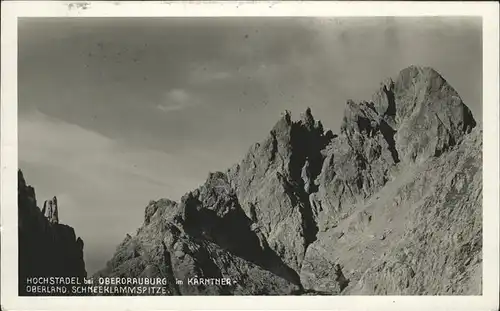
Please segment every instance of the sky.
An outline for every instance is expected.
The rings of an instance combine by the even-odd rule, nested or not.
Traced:
[[[410,65],[430,66],[437,70],[459,93],[478,121],[482,120],[482,51],[481,20],[477,18],[204,18],[170,17],[166,18],[24,18],[19,20],[18,45],[18,101],[19,165],[28,183],[35,187],[39,207],[54,194],[58,197],[60,222],[71,225],[84,241],[85,262],[89,275],[103,268],[127,233],[133,234],[143,221],[144,209],[150,200],[165,198],[177,200],[185,193],[201,185],[211,171],[224,170],[242,159],[251,144],[263,140],[286,108],[296,119],[308,106],[324,126],[338,132],[346,100],[369,100],[384,79],[396,76],[400,70]]]

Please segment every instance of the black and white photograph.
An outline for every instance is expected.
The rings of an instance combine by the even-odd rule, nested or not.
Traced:
[[[499,209],[485,204],[484,132],[488,130],[484,88],[484,20],[482,16],[331,16],[21,16],[17,18],[17,104],[2,101],[2,147],[4,151],[5,105],[17,106],[17,168],[17,207],[2,205],[2,215],[7,208],[17,215],[16,232],[17,296],[40,296],[276,296],[482,296],[485,289],[485,209]],[[68,10],[91,11],[93,3],[69,3]],[[8,252],[2,240],[2,257]],[[491,186],[498,192],[498,179]],[[498,175],[498,164],[490,167]]]

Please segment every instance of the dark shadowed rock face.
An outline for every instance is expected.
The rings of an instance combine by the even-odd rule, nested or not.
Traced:
[[[152,201],[146,208],[144,223],[134,236],[127,235],[108,264],[97,276],[160,276],[170,279],[169,292],[174,295],[235,294],[249,295],[268,294],[477,294],[481,293],[482,132],[454,89],[433,69],[412,66],[401,71],[397,78],[383,83],[370,102],[347,102],[340,133],[324,132],[321,122],[315,120],[309,108],[295,122],[286,111],[263,141],[252,146],[241,162],[224,172],[211,173],[202,186],[184,196],[179,203],[168,200]],[[195,276],[206,278],[231,278],[235,283],[230,286],[192,286],[175,284],[174,279],[184,280]]]
[[[73,227],[59,223],[58,214],[57,197],[44,202],[43,212],[38,208],[36,200],[34,188],[26,184],[23,174],[19,169],[18,176],[18,221],[19,243],[19,295],[31,295],[26,292],[27,279],[32,277],[47,276],[55,276],[86,277],[85,265],[83,258],[83,241],[76,237]]]

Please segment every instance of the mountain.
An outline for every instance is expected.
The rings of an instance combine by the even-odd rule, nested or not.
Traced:
[[[176,202],[166,199],[150,202],[145,209],[143,224],[134,235],[127,235],[105,268],[94,277],[160,277],[168,279],[168,293],[175,295],[268,295],[311,294],[341,295],[358,294],[424,295],[443,294],[481,294],[482,263],[482,132],[458,94],[441,75],[431,68],[411,66],[401,71],[395,80],[389,79],[383,83],[370,101],[360,102],[347,101],[340,132],[326,131],[308,108],[296,122],[286,111],[262,142],[254,144],[240,162],[224,172],[210,173],[205,183]],[[211,278],[231,278],[231,285],[212,284]],[[198,284],[188,284],[187,278],[209,279]]]
[[[19,259],[19,295],[33,295],[32,291],[27,290],[27,286],[34,285],[33,278],[50,276],[65,277],[76,277],[83,278],[87,277],[83,255],[84,244],[82,239],[76,237],[74,229],[69,226],[59,223],[57,197],[45,201],[42,211],[37,205],[34,187],[27,186],[23,173],[19,169],[18,174],[18,221],[19,247],[18,251]]]

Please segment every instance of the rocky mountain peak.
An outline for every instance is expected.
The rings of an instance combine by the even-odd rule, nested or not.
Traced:
[[[50,223],[59,223],[58,210],[57,198],[55,195],[53,198],[45,201],[42,210],[42,214],[47,218]]]
[[[305,127],[310,130],[314,128],[315,126],[315,121],[310,108],[308,107],[305,112],[301,114],[301,116],[300,123]]]
[[[390,78],[382,82],[380,87],[372,97],[372,101],[356,103],[351,100],[347,101],[341,128],[341,132],[349,137],[351,142],[355,143],[359,134],[373,136],[376,132],[381,131],[389,145],[394,159],[401,160],[407,163],[418,161],[424,161],[430,157],[438,155],[452,147],[477,125],[469,108],[464,104],[458,94],[438,72],[429,67],[411,66],[402,70],[394,81]]]
[[[155,201],[147,205],[144,223],[136,236],[127,236],[106,268],[99,275],[126,275],[130,277],[148,275],[159,265],[166,268],[153,274],[182,279],[189,276],[228,277],[238,280],[238,286],[228,288],[174,287],[171,292],[183,294],[228,294],[383,293],[387,294],[467,292],[475,286],[472,280],[480,259],[479,255],[481,194],[481,137],[471,113],[454,90],[436,71],[426,67],[410,66],[400,72],[397,78],[384,80],[370,101],[347,101],[339,134],[324,130],[320,121],[315,119],[309,107],[295,122],[286,110],[264,140],[254,144],[240,162],[225,172],[210,173],[204,184],[183,196],[180,203],[159,204]],[[468,255],[475,263],[466,268],[463,264]],[[452,275],[446,274],[444,267],[453,270]],[[448,223],[447,215],[453,218],[453,223]],[[465,282],[464,287],[457,287],[458,282]],[[417,267],[425,272],[415,274]]]
[[[27,185],[23,173],[19,169],[18,174],[18,203],[19,257],[19,295],[32,295],[26,291],[26,281],[28,277],[51,276],[57,276],[86,277],[85,264],[83,258],[83,250],[84,244],[82,238],[77,238],[73,228],[59,222],[58,213],[58,202],[56,197],[45,201],[42,210],[37,205],[34,188]]]
[[[411,66],[401,71],[396,80],[393,92],[388,94],[388,99],[393,100],[395,104],[396,116],[395,115],[397,133],[395,139],[403,158],[412,161],[418,160],[422,161],[431,156],[439,155],[455,145],[477,125],[469,108],[465,105],[456,91],[438,72],[431,68]]]

